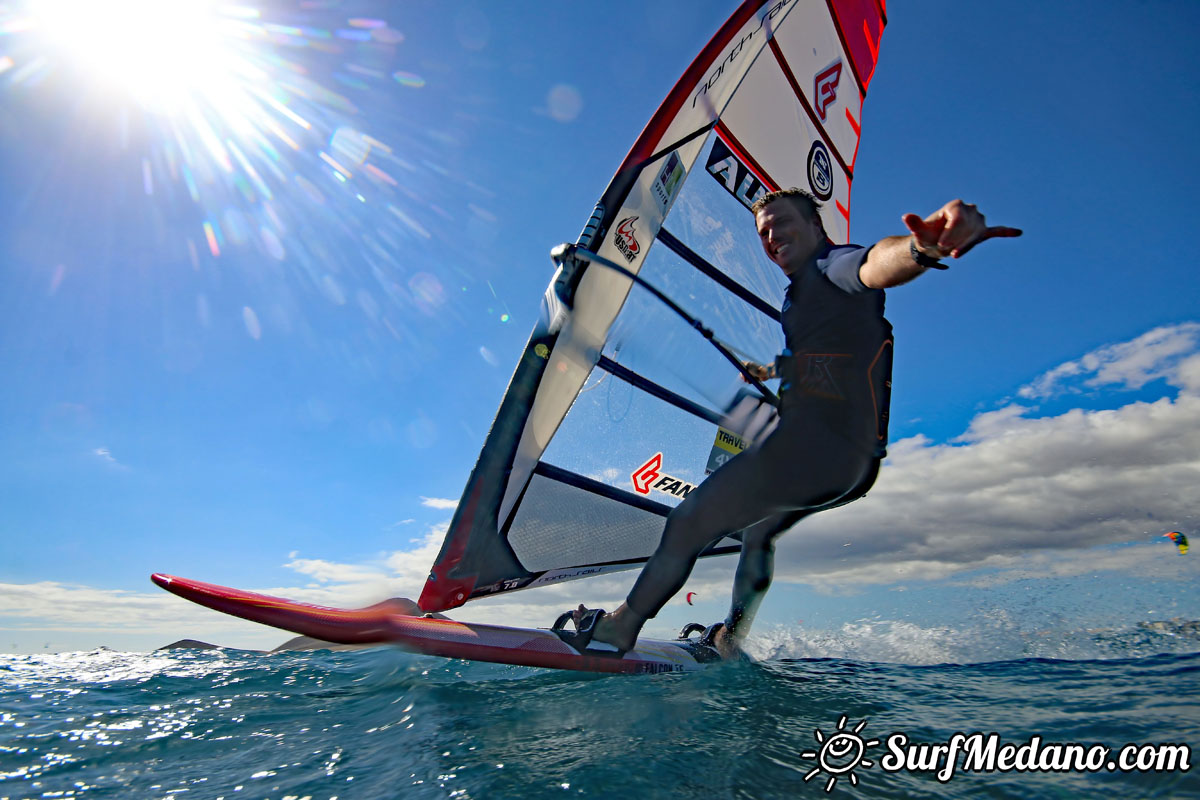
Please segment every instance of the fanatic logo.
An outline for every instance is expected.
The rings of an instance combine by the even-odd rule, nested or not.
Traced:
[[[631,478],[635,491],[640,494],[646,495],[650,494],[650,484],[659,477],[663,453],[659,452],[631,474]]]
[[[634,229],[634,223],[638,220],[638,216],[629,216],[619,222],[614,236],[614,244],[628,262],[632,262],[640,252],[640,246],[635,236]]]
[[[815,108],[821,121],[825,122],[827,108],[836,101],[838,85],[842,71],[842,62],[839,58],[837,62],[817,74],[814,80],[814,88]]]
[[[651,490],[658,491],[680,498],[684,498],[694,489],[695,485],[661,472],[663,454],[658,452],[639,468],[631,474],[631,478],[635,492],[644,495],[649,495]]]

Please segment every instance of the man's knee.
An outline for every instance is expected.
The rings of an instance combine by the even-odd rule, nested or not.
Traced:
[[[829,508],[841,506],[855,501],[865,496],[873,486],[878,475],[880,461],[876,457],[863,462],[859,470],[857,479],[851,482],[849,487],[840,498],[829,504]]]
[[[680,506],[676,508],[668,517],[666,526],[659,544],[658,550],[676,557],[687,558],[698,554],[707,544],[703,533],[696,524],[697,520],[687,512],[679,513]]]
[[[727,532],[715,528],[714,510],[711,503],[703,503],[686,500],[669,512],[664,533],[664,541],[669,538],[677,546],[686,542],[688,546],[701,549],[713,539]]]

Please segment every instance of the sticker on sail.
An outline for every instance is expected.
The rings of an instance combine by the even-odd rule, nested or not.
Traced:
[[[671,203],[683,182],[684,172],[682,162],[677,151],[673,151],[665,160],[652,185],[652,192],[662,214],[665,215]]]
[[[662,452],[658,452],[631,474],[631,478],[635,492],[644,495],[648,495],[653,491],[658,491],[680,498],[685,498],[696,486],[684,480],[664,473],[661,468],[663,456]]]

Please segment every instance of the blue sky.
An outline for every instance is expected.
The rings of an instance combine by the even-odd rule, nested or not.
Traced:
[[[555,244],[574,239],[629,146],[684,68],[731,11],[733,3],[689,2],[526,5],[500,10],[487,4],[386,3],[264,4],[246,23],[268,32],[249,49],[257,86],[277,87],[309,128],[272,109],[247,130],[231,123],[230,91],[214,91],[216,146],[164,107],[150,64],[104,78],[132,24],[70,40],[69,21],[34,17],[31,4],[13,3],[0,24],[0,367],[0,649],[150,648],[184,636],[268,648],[287,636],[191,607],[148,584],[154,570],[343,606],[417,592],[535,317]],[[889,292],[888,314],[897,332],[891,459],[867,500],[809,521],[781,543],[779,579],[761,614],[762,624],[840,632],[864,618],[932,628],[1005,618],[1030,627],[1078,618],[1079,628],[1200,614],[1194,553],[1178,558],[1161,532],[1200,533],[1194,498],[1200,448],[1200,288],[1191,251],[1196,203],[1197,58],[1189,38],[1200,18],[1193,3],[976,5],[894,2],[864,112],[851,215],[851,238],[864,244],[900,231],[904,212],[929,213],[956,196],[978,204],[991,222],[1025,228],[1023,239],[986,243],[944,272]],[[575,599],[617,603],[633,576],[629,573],[467,606],[459,618],[545,624]],[[668,606],[660,633],[691,616],[720,618],[727,594],[729,563],[703,566],[692,579],[701,607]],[[266,140],[279,156],[250,178],[238,161]],[[322,154],[337,162],[371,164],[343,180]]]

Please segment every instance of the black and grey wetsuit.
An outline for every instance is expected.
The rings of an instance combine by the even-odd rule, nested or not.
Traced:
[[[843,435],[851,446],[869,451],[874,457],[882,458],[886,448],[888,406],[890,398],[893,329],[884,315],[885,291],[866,288],[859,278],[859,269],[870,251],[856,245],[828,246],[816,259],[792,275],[782,308],[786,351],[777,362],[781,383],[781,418],[804,416],[826,423],[832,430]]]

